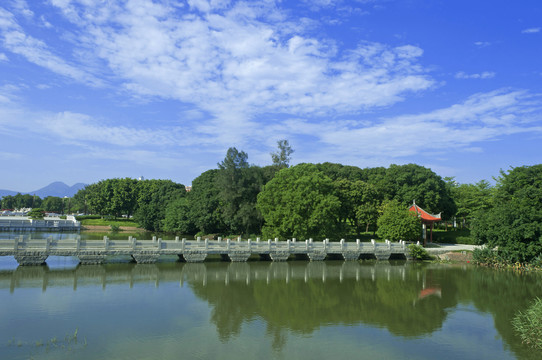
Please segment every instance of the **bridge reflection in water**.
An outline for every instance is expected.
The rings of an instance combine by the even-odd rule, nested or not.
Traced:
[[[0,297],[4,302],[4,332],[13,336],[14,329],[9,325],[29,321],[21,332],[64,324],[94,334],[88,341],[94,345],[86,358],[111,358],[119,358],[128,350],[137,359],[145,352],[160,351],[172,344],[180,344],[170,350],[176,355],[200,349],[216,349],[208,358],[215,358],[224,351],[237,351],[232,359],[247,355],[239,350],[256,341],[261,342],[253,348],[255,355],[265,343],[277,351],[296,349],[315,358],[332,356],[325,344],[336,350],[338,342],[347,344],[351,357],[370,351],[376,342],[383,347],[373,352],[374,356],[394,345],[401,351],[429,354],[424,358],[433,358],[441,354],[442,346],[450,353],[442,358],[503,358],[503,342],[521,359],[536,359],[514,335],[510,320],[516,310],[526,308],[533,297],[542,292],[542,282],[537,274],[518,275],[511,272],[497,272],[478,267],[437,264],[420,264],[406,261],[384,262],[335,261],[316,262],[303,261],[273,262],[254,261],[234,263],[216,261],[201,263],[160,262],[154,264],[112,263],[101,265],[80,265],[64,269],[55,269],[48,266],[29,267],[21,266],[13,270],[0,270]],[[111,354],[103,352],[114,338],[125,345],[118,354]],[[450,339],[457,340],[459,335],[461,340],[458,346],[450,346]],[[460,351],[468,341],[468,350]],[[43,290],[42,296],[34,295]]]
[[[119,285],[126,284],[130,287],[137,283],[152,283],[157,287],[162,283],[178,283],[182,287],[185,282],[205,286],[210,282],[221,282],[227,286],[232,282],[243,282],[249,284],[254,281],[263,281],[267,283],[278,280],[287,283],[293,280],[301,280],[306,283],[310,280],[316,280],[324,283],[329,280],[337,281],[368,279],[374,281],[378,278],[389,280],[393,277],[405,280],[407,273],[415,271],[418,278],[423,281],[423,271],[415,270],[404,261],[397,262],[395,266],[389,264],[376,262],[369,264],[362,264],[358,262],[347,262],[337,261],[315,262],[294,261],[293,262],[200,263],[118,264],[78,266],[72,269],[51,269],[47,266],[33,267],[20,266],[13,270],[0,271],[0,290],[9,288],[11,292],[18,288],[41,288],[45,291],[50,287],[71,287],[75,290],[81,286],[100,286],[104,289],[110,285]]]

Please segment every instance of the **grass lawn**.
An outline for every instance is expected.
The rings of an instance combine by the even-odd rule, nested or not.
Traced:
[[[81,225],[83,226],[87,225],[104,226],[108,226],[113,225],[120,226],[135,227],[139,227],[139,224],[138,224],[132,220],[128,219],[116,219],[112,220],[100,219],[82,219],[81,221]]]

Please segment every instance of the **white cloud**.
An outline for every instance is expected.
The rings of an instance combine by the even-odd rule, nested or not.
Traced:
[[[53,134],[66,141],[87,142],[93,143],[95,142],[126,147],[131,147],[152,145],[169,146],[175,143],[176,131],[141,129],[137,129],[126,126],[110,126],[104,125],[87,115],[69,112],[62,112],[55,114],[47,115],[37,122],[41,127],[43,132]]]
[[[481,47],[486,47],[491,45],[491,42],[483,41],[478,41],[474,43],[476,46]]]
[[[0,61],[9,61],[8,56],[7,58],[6,54],[2,53],[0,53]]]
[[[455,74],[455,78],[462,79],[490,79],[495,77],[495,72],[490,72],[486,71],[481,73],[468,74],[464,72],[461,71]]]
[[[533,28],[529,28],[522,30],[522,33],[532,34],[533,33],[538,33],[542,30],[541,29],[540,27],[537,27]]]
[[[11,6],[19,13],[28,18],[30,18],[34,16],[34,14],[30,9],[26,1],[24,0],[12,0],[11,2]]]
[[[267,2],[242,2],[190,1],[190,7],[200,11],[195,13],[141,0],[127,2],[124,7],[74,6],[65,2],[54,1],[85,35],[79,39],[87,49],[95,50],[98,58],[104,61],[128,90],[139,95],[170,98],[193,104],[220,117],[225,110],[250,115],[267,112],[311,113],[356,112],[401,101],[407,93],[424,90],[432,86],[433,82],[416,61],[423,51],[410,45],[395,48],[373,43],[362,43],[356,48],[339,54],[330,42],[305,35],[302,27],[287,20],[286,15]]]
[[[0,40],[6,49],[14,53],[24,56],[28,61],[62,75],[88,84],[95,85],[101,84],[101,81],[78,67],[69,64],[60,57],[52,53],[44,42],[33,37],[25,34],[23,29],[17,22],[14,15],[0,7]]]
[[[15,160],[20,159],[23,157],[22,154],[10,152],[6,152],[0,151],[0,159],[3,160]]]
[[[303,119],[291,119],[264,131],[270,136],[280,134],[288,138],[295,138],[301,136],[308,136],[315,139],[311,151],[296,160],[319,162],[323,159],[362,166],[383,164],[416,155],[445,153],[458,150],[471,151],[478,143],[498,139],[503,136],[520,133],[542,134],[542,99],[540,95],[533,96],[523,91],[500,90],[487,93],[476,94],[461,103],[426,113],[377,119],[370,122],[348,121],[330,121],[317,123]]]

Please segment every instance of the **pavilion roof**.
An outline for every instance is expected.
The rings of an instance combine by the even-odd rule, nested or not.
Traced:
[[[421,218],[423,222],[436,222],[441,220],[441,215],[440,213],[436,215],[428,213],[428,212],[424,210],[413,202],[414,203],[410,206],[409,211],[413,211],[417,213]]]

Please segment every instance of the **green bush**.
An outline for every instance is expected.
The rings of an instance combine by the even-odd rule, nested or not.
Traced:
[[[473,262],[477,264],[484,265],[492,265],[498,262],[497,255],[494,251],[486,247],[482,247],[484,248],[475,248],[473,251]]]
[[[542,349],[542,301],[540,298],[536,298],[531,306],[524,312],[518,311],[512,322],[513,327],[518,334],[522,341],[524,343],[530,346],[538,349]]]
[[[110,228],[112,232],[116,232],[120,231],[120,226],[115,224],[111,224],[110,227]]]
[[[428,258],[429,256],[426,250],[426,249],[419,245],[411,244],[408,247],[409,251],[409,255],[413,258],[417,260],[423,260]]]
[[[78,221],[90,219],[101,219],[101,216],[99,215],[83,215],[79,216],[76,216],[76,220]]]

